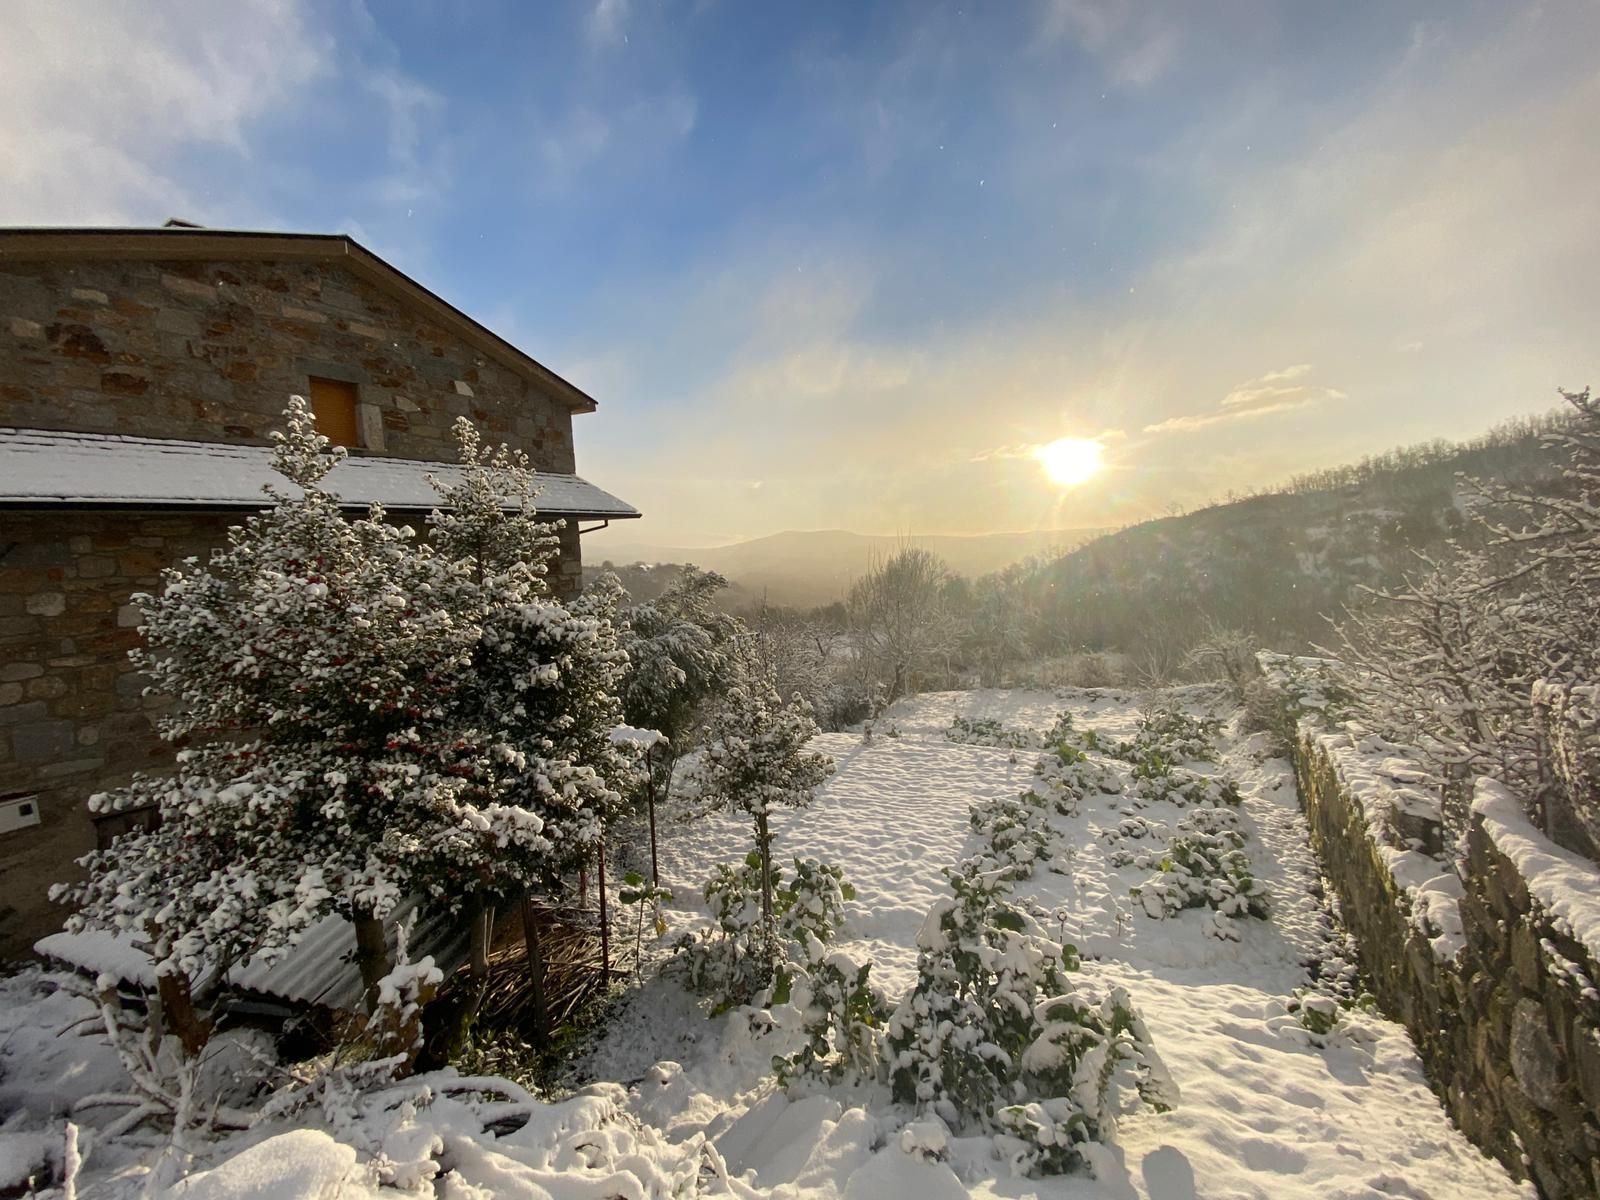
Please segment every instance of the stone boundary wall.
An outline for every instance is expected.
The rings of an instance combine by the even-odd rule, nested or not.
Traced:
[[[1361,965],[1383,1010],[1407,1026],[1447,1111],[1463,1131],[1519,1178],[1531,1178],[1548,1200],[1600,1197],[1600,965],[1600,868],[1554,846],[1525,820],[1515,799],[1489,780],[1479,781],[1468,839],[1467,878],[1425,877],[1441,860],[1422,852],[1430,839],[1415,805],[1395,804],[1349,731],[1329,733],[1312,723],[1302,723],[1294,755],[1300,796],[1322,864],[1340,899],[1343,917],[1359,944]]]

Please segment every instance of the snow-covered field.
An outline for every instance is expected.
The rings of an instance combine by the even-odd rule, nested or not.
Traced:
[[[1172,1112],[1131,1111],[1092,1174],[1013,1179],[984,1138],[955,1139],[946,1162],[904,1152],[899,1133],[910,1116],[877,1087],[781,1094],[770,1076],[770,1042],[753,1042],[737,1015],[710,1018],[673,980],[650,977],[624,1001],[605,1035],[574,1068],[574,1079],[609,1081],[557,1106],[533,1105],[534,1120],[499,1139],[481,1132],[482,1104],[437,1076],[356,1109],[326,1106],[264,1123],[197,1151],[185,1196],[394,1195],[397,1188],[454,1197],[590,1197],[707,1194],[926,1200],[966,1195],[1087,1197],[1460,1200],[1533,1194],[1472,1147],[1445,1119],[1403,1029],[1371,1014],[1349,1013],[1319,1046],[1286,1006],[1308,979],[1302,962],[1329,954],[1329,930],[1288,763],[1260,756],[1250,741],[1225,736],[1216,770],[1239,784],[1245,848],[1269,894],[1270,918],[1235,918],[1236,941],[1209,936],[1210,909],[1153,920],[1129,894],[1151,871],[1112,863],[1106,831],[1130,814],[1113,796],[1088,797],[1076,816],[1049,818],[1074,848],[1062,874],[1041,869],[1018,890],[1056,915],[1059,937],[1080,947],[1086,979],[1128,988],[1183,1096]],[[1008,729],[1043,731],[1067,708],[1080,728],[1127,738],[1140,715],[1134,697],[1102,692],[986,692],[932,694],[895,706],[866,740],[859,732],[818,738],[839,769],[810,808],[775,815],[779,856],[808,855],[839,864],[858,892],[847,906],[843,948],[873,961],[872,980],[895,1000],[915,981],[918,928],[948,886],[942,873],[975,846],[968,806],[1025,790],[1039,752],[950,743],[944,735],[953,717],[999,719]],[[118,1087],[118,1063],[101,1041],[61,1027],[93,1012],[34,972],[0,985],[0,1166],[0,1193],[8,1165],[59,1153],[63,1109],[73,1098]],[[704,925],[698,891],[712,865],[741,859],[751,845],[748,827],[729,816],[663,824],[662,867],[676,898],[666,913],[670,936]],[[95,1146],[92,1118],[81,1196],[133,1194],[142,1184],[149,1153],[136,1146]],[[1161,801],[1138,813],[1159,835],[1183,816]],[[495,1111],[515,1116],[531,1107],[524,1097],[502,1096]],[[1178,697],[1198,709],[1205,692]]]

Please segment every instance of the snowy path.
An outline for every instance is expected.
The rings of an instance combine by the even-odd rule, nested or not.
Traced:
[[[1239,783],[1248,851],[1272,898],[1269,920],[1239,919],[1237,943],[1205,936],[1203,910],[1152,921],[1127,896],[1149,871],[1111,865],[1101,831],[1127,814],[1108,797],[1086,803],[1078,817],[1053,819],[1076,847],[1070,876],[1040,871],[1022,890],[1059,915],[1064,937],[1084,950],[1086,975],[1128,987],[1185,1097],[1172,1113],[1131,1113],[1099,1178],[1011,1179],[977,1139],[962,1139],[950,1167],[925,1165],[900,1153],[891,1136],[896,1118],[880,1096],[812,1096],[790,1104],[765,1078],[764,1050],[721,1034],[674,986],[655,982],[642,992],[591,1065],[638,1078],[654,1057],[676,1057],[687,1069],[664,1084],[644,1086],[637,1111],[676,1139],[701,1130],[718,1139],[733,1168],[764,1192],[798,1196],[1046,1196],[1160,1200],[1245,1196],[1262,1200],[1461,1200],[1528,1195],[1447,1123],[1402,1028],[1376,1017],[1354,1014],[1326,1048],[1315,1047],[1284,1004],[1306,980],[1302,960],[1325,950],[1325,916],[1313,890],[1317,874],[1288,765],[1229,740],[1218,768]],[[967,807],[985,797],[1013,795],[1027,785],[1036,753],[949,744],[942,735],[952,716],[1001,719],[1008,728],[1045,729],[1062,707],[1071,707],[1079,727],[1127,737],[1139,716],[1132,697],[1079,692],[1066,701],[1046,693],[944,693],[896,706],[869,746],[857,735],[828,735],[820,745],[838,760],[838,773],[812,808],[777,818],[781,854],[808,854],[841,864],[859,892],[848,913],[850,948],[873,957],[873,978],[895,997],[914,979],[916,933],[929,905],[947,890],[941,872],[971,846]],[[663,865],[678,898],[674,927],[694,923],[698,886],[713,863],[737,859],[750,845],[744,825],[720,816],[667,832]],[[1156,804],[1141,814],[1167,829],[1182,813]],[[871,1116],[847,1108],[866,1101]]]

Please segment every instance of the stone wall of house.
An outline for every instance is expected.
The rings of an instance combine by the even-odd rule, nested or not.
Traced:
[[[280,422],[288,395],[307,392],[311,375],[358,383],[363,435],[371,450],[412,459],[454,461],[450,427],[458,416],[470,417],[490,439],[524,448],[538,469],[571,473],[574,463],[570,410],[541,392],[538,385],[431,321],[426,313],[340,266],[299,261],[122,261],[0,262],[0,426],[260,444]]]
[[[58,927],[63,915],[46,901],[47,886],[71,873],[71,861],[94,847],[97,837],[84,801],[94,792],[126,780],[133,771],[166,763],[172,752],[155,734],[152,719],[164,701],[143,695],[143,679],[132,670],[126,653],[137,641],[138,616],[129,596],[158,586],[160,569],[172,562],[222,544],[230,517],[221,514],[55,510],[0,512],[0,796],[37,794],[40,824],[0,835],[0,959],[24,952],[35,938]]]
[[[1452,953],[1441,954],[1429,942],[1414,888],[1394,876],[1382,846],[1391,839],[1368,825],[1371,807],[1353,794],[1324,742],[1304,729],[1295,754],[1300,796],[1326,873],[1340,897],[1343,916],[1360,945],[1361,965],[1383,1010],[1407,1026],[1449,1114],[1467,1135],[1521,1178],[1530,1177],[1549,1200],[1600,1197],[1600,991],[1600,956],[1575,936],[1571,923],[1537,899],[1517,865],[1496,841],[1492,824],[1476,808],[1468,838],[1467,870],[1459,906],[1463,937]]]

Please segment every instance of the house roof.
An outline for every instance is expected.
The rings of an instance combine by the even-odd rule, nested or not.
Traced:
[[[266,503],[262,488],[269,483],[291,496],[298,489],[273,471],[269,447],[0,427],[0,507],[121,506],[205,508],[262,507]],[[439,499],[427,479],[432,475],[448,486],[461,476],[457,464],[352,455],[327,475],[325,485],[348,507],[377,503],[394,510],[430,510]],[[542,515],[575,519],[626,519],[641,516],[637,509],[576,475],[540,472],[536,507]]]
[[[592,397],[345,234],[258,232],[172,226],[165,228],[0,228],[0,262],[90,259],[309,261],[345,265],[351,272],[426,313],[438,323],[506,367],[537,383],[555,400],[575,412],[593,412],[598,405]]]

